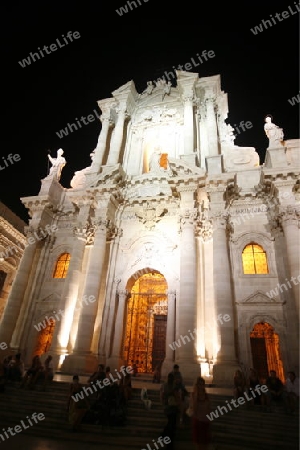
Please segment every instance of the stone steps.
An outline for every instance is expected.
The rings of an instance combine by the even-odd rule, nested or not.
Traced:
[[[126,426],[115,427],[83,424],[83,433],[73,433],[69,431],[69,425],[67,421],[66,404],[68,393],[69,383],[54,382],[48,387],[46,392],[40,391],[38,385],[35,390],[18,389],[15,385],[7,385],[6,391],[0,395],[1,429],[16,425],[34,412],[42,412],[47,419],[21,432],[49,438],[70,441],[74,440],[87,443],[100,443],[110,447],[110,450],[122,450],[126,448],[141,449],[149,445],[160,436],[165,423],[165,418],[159,399],[158,387],[148,390],[149,397],[152,401],[152,409],[148,412],[140,401],[140,388],[134,388],[132,400],[128,404]],[[212,429],[214,437],[214,443],[218,450],[254,450],[298,450],[299,435],[298,422],[299,416],[287,416],[281,407],[277,412],[269,413],[262,412],[260,407],[248,407],[244,405],[225,413],[212,421]],[[176,442],[176,450],[194,450],[194,446],[191,441],[191,434],[190,419],[186,417],[184,427],[178,430]],[[226,405],[225,401],[232,397],[218,394],[210,394],[213,409]],[[92,401],[91,395],[88,401]]]

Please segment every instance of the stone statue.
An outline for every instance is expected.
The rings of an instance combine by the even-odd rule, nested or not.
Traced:
[[[167,161],[167,168],[162,167],[160,163],[162,154],[161,151],[160,147],[155,147],[149,161],[149,172],[162,175],[163,173],[166,174],[171,175],[172,171]]]
[[[272,122],[272,118],[273,119],[271,115],[267,115],[265,118],[265,123],[264,128],[266,136],[269,138],[269,148],[275,148],[280,147],[282,146],[282,142],[284,137],[282,128],[279,127]]]
[[[57,150],[57,156],[58,157],[54,158],[50,156],[52,155],[48,154],[48,157],[51,163],[52,163],[52,167],[50,169],[49,176],[51,176],[55,177],[59,181],[60,179],[62,170],[66,163],[66,159],[62,156],[64,152],[61,148]]]

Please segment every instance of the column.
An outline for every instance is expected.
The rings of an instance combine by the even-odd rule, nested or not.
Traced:
[[[112,352],[108,360],[107,364],[112,368],[118,369],[124,364],[122,352],[122,348],[124,331],[124,326],[125,322],[124,318],[125,314],[127,297],[128,297],[128,292],[125,290],[118,290],[118,303],[115,321],[114,326],[114,335],[112,348]]]
[[[288,263],[289,269],[289,273],[291,277],[288,281],[292,287],[294,301],[296,309],[298,316],[298,324],[299,322],[299,311],[300,289],[299,290],[300,282],[300,268],[299,259],[300,261],[299,250],[300,236],[299,232],[300,222],[300,215],[296,208],[292,206],[288,206],[281,212],[281,222],[284,234],[286,245]]]
[[[9,346],[13,335],[20,312],[22,304],[30,277],[31,272],[34,267],[34,259],[37,246],[36,240],[33,244],[29,244],[25,249],[15,278],[13,282],[9,296],[2,318],[0,325],[0,343],[4,342]]]
[[[88,373],[94,371],[97,366],[98,360],[97,356],[91,353],[91,346],[94,332],[94,328],[98,307],[100,289],[102,278],[102,274],[106,250],[106,240],[108,221],[103,218],[97,218],[94,224],[94,244],[90,255],[82,300],[76,340],[73,352],[73,354],[68,356],[63,363],[62,370],[66,372]]]
[[[107,139],[109,128],[111,124],[109,114],[105,115],[101,115],[100,119],[102,123],[102,126],[97,145],[95,151],[95,153],[91,167],[91,172],[99,173],[101,165],[103,164],[103,159],[106,148],[107,143]]]
[[[176,295],[175,291],[168,291],[167,293],[168,303],[168,307],[166,337],[166,350],[165,359],[163,363],[162,370],[162,376],[165,376],[173,369],[175,352],[170,345],[174,345],[175,335],[176,308]]]
[[[217,355],[217,363],[214,365],[213,378],[214,383],[218,385],[231,385],[234,371],[239,368],[236,357],[234,331],[234,322],[233,295],[231,285],[231,279],[230,264],[226,232],[227,224],[227,216],[221,212],[212,215],[213,225],[213,262],[214,266],[213,273],[214,282],[215,302],[220,349]],[[227,314],[231,319],[226,322],[222,319]]]
[[[124,126],[126,115],[126,106],[122,104],[117,110],[118,115],[117,118],[114,131],[111,142],[107,163],[107,165],[116,165],[119,161],[119,157],[122,146],[124,130]]]
[[[216,156],[219,154],[218,149],[218,134],[216,117],[215,112],[215,108],[214,106],[215,102],[213,97],[210,97],[206,99],[206,119],[208,132],[209,148],[209,156]]]
[[[180,294],[177,307],[178,319],[178,333],[176,333],[176,340],[181,339],[181,345],[176,352],[175,358],[177,363],[182,365],[185,380],[193,382],[200,373],[200,369],[197,358],[196,340],[192,338],[197,324],[197,295],[196,256],[195,223],[197,213],[197,209],[188,209],[181,215],[181,236],[180,283]]]
[[[216,117],[215,110],[215,100],[212,94],[205,100],[206,106],[206,123],[208,142],[208,156],[206,156],[206,167],[209,174],[219,174],[223,172],[222,156],[219,152],[218,143],[218,130]]]
[[[112,280],[110,284],[111,290],[106,292],[106,296],[101,329],[99,345],[99,356],[101,361],[105,361],[110,349],[110,341],[111,331],[113,327],[114,321],[114,313],[116,309],[116,305],[117,289],[121,279],[117,278]]]
[[[68,344],[70,331],[73,319],[74,311],[78,295],[79,285],[86,242],[86,237],[87,227],[78,227],[74,229],[75,241],[71,255],[70,264],[61,296],[60,307],[57,315],[61,314],[61,319],[56,321],[51,347],[51,352],[62,357],[68,353]],[[57,358],[53,365],[56,366]],[[60,363],[63,358],[58,362]]]
[[[191,93],[191,94],[185,97],[184,98],[184,154],[187,155],[194,153],[194,128],[193,105],[193,93]]]

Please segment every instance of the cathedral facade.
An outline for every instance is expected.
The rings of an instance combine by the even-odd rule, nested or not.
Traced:
[[[99,361],[117,370],[124,365],[136,365],[139,372],[150,373],[160,364],[163,376],[178,362],[185,379],[193,381],[199,373],[217,385],[231,385],[235,369],[255,367],[263,379],[272,368],[283,380],[288,370],[298,371],[299,282],[300,149],[298,139],[284,140],[283,131],[268,118],[262,131],[270,139],[263,164],[254,148],[235,146],[233,128],[226,121],[228,114],[227,94],[222,91],[220,75],[200,78],[197,73],[177,71],[176,88],[165,82],[149,82],[144,92],[138,93],[132,80],[111,93],[113,97],[98,101],[102,126],[97,145],[91,156],[91,165],[75,173],[69,189],[60,185],[60,175],[66,162],[60,148],[48,176],[42,180],[39,194],[21,199],[31,216],[27,234],[28,242],[0,324],[0,340],[7,343],[11,351],[21,351],[28,364],[34,354],[52,353],[57,370],[67,374],[93,372]]]

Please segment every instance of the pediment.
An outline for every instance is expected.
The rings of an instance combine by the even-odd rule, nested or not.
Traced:
[[[269,297],[262,291],[258,290],[253,293],[247,297],[236,302],[238,304],[250,304],[254,305],[279,304],[283,304],[284,302],[280,299],[278,297],[272,298],[271,296]]]
[[[101,168],[101,172],[95,176],[95,178],[90,181],[86,187],[98,187],[102,185],[114,185],[120,181],[121,179],[125,177],[125,173],[120,165],[121,164],[117,164],[113,166],[102,166]]]

